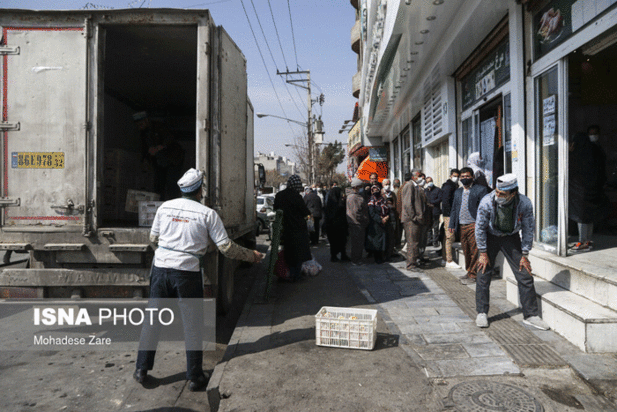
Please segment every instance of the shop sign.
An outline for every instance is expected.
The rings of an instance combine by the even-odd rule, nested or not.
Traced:
[[[380,147],[378,148],[370,148],[369,151],[369,157],[371,161],[376,162],[387,162],[387,149],[384,147]]]
[[[462,80],[462,109],[466,110],[488,93],[508,82],[510,78],[510,68],[509,41],[506,39],[482,61],[482,63],[467,76]]]
[[[358,120],[351,129],[348,134],[348,146],[349,150],[350,150],[361,143],[362,142],[361,133],[361,122],[362,121]]]
[[[601,13],[615,3],[613,0],[553,0],[545,7],[533,16],[534,42],[534,58],[536,60],[543,56],[563,42],[585,25],[593,20]]]

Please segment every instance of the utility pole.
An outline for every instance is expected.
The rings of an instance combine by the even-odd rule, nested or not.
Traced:
[[[307,123],[308,133],[308,141],[309,151],[308,155],[309,159],[309,184],[315,183],[314,149],[312,125],[312,105],[313,103],[311,93],[310,70],[302,71],[298,70],[296,71],[291,71],[279,72],[277,69],[277,75],[285,76],[285,82],[294,86],[303,88],[307,90],[308,112],[308,119]],[[306,75],[306,78],[298,79],[289,79],[289,75]],[[303,82],[306,82],[306,86],[302,85]]]

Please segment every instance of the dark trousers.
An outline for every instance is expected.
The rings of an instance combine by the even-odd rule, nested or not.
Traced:
[[[353,263],[358,263],[361,261],[364,248],[366,232],[366,227],[361,226],[353,224],[349,224],[350,244],[350,257]]]
[[[386,261],[390,260],[394,252],[396,231],[396,222],[389,223],[389,221],[386,225],[386,248],[384,258]]]
[[[487,236],[487,252],[490,262],[490,266],[482,273],[477,273],[476,290],[476,307],[478,313],[488,313],[489,309],[491,275],[492,273],[492,266],[500,250],[503,253],[514,274],[518,284],[519,296],[525,318],[532,316],[538,316],[538,306],[533,277],[525,271],[519,270],[522,255],[521,248],[521,240],[518,233],[512,235],[500,237],[494,236],[489,233]]]
[[[319,217],[313,217],[314,223],[314,227],[315,231],[309,233],[310,239],[311,244],[315,245],[318,243],[320,231],[320,224],[321,218]]]
[[[346,249],[347,237],[346,230],[339,228],[335,229],[329,229],[326,231],[329,244],[330,244],[330,253],[332,258],[336,257],[340,253],[342,258],[347,257]]]
[[[406,264],[407,268],[414,266],[417,266],[417,261],[420,255],[419,251],[419,247],[422,239],[422,234],[425,227],[424,225],[419,225],[413,222],[406,222],[403,223],[407,245],[407,249]]]
[[[434,245],[439,242],[440,232],[439,228],[440,224],[439,219],[440,221],[439,216],[433,216],[433,220],[432,224],[429,228],[428,239],[428,244],[433,245]]]
[[[202,346],[203,312],[190,310],[188,304],[182,300],[191,298],[203,299],[203,287],[200,273],[153,266],[150,281],[150,301],[148,307],[156,307],[162,298],[178,298],[178,305],[180,309],[184,332],[186,348],[193,348]],[[186,350],[187,366],[186,379],[196,379],[203,375],[203,350]],[[145,322],[141,332],[140,341],[140,347],[156,347],[159,338],[160,328]],[[136,365],[136,369],[149,370],[153,369],[156,350],[139,350]]]
[[[395,236],[395,245],[394,245],[396,249],[400,249],[402,244],[401,237],[402,239],[403,231],[403,226],[400,220],[397,215],[396,221]]]

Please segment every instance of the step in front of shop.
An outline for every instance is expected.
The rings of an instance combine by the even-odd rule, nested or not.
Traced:
[[[617,312],[576,294],[548,281],[536,278],[535,286],[539,301],[541,316],[550,326],[554,330],[583,351],[590,353],[617,353]],[[512,304],[520,305],[517,282],[511,272],[505,274],[507,298]]]
[[[533,270],[534,275],[598,304],[617,311],[617,270],[603,252],[590,252],[582,256],[576,256],[560,257],[548,252],[534,249],[530,253],[529,257]]]

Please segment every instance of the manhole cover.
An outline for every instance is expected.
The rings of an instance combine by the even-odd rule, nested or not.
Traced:
[[[459,412],[493,412],[497,411],[510,412],[542,412],[543,408],[535,398],[521,389],[511,385],[491,382],[487,381],[472,381],[460,383],[454,386],[450,391],[449,396],[450,400]]]

